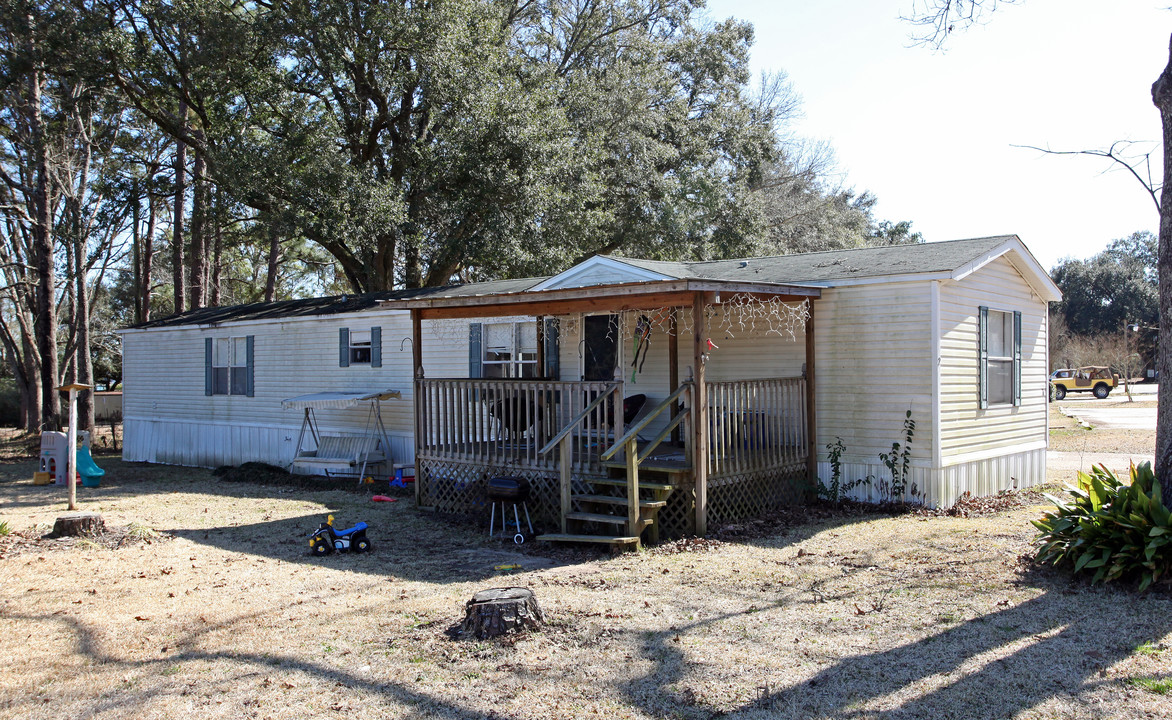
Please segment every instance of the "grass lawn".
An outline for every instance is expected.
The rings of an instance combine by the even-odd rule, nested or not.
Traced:
[[[1091,587],[1026,562],[1041,498],[1025,493],[1024,504],[979,515],[834,513],[818,509],[724,531],[723,539],[682,541],[629,555],[525,547],[488,540],[484,530],[415,511],[409,499],[375,504],[364,494],[221,481],[208,471],[126,463],[99,455],[107,475],[98,489],[79,489],[80,508],[102,512],[110,532],[92,540],[41,538],[65,507],[63,488],[31,486],[32,461],[0,464],[0,518],[14,532],[0,539],[0,647],[6,660],[0,690],[0,718],[711,718],[1172,718],[1172,595],[1166,588],[1140,596],[1122,588]],[[464,604],[476,590],[503,585],[530,586],[547,614],[547,628],[491,643],[457,637]],[[306,537],[331,512],[342,527],[361,519],[372,525],[373,554],[310,557]]]

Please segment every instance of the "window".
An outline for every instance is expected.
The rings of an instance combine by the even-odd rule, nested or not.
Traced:
[[[353,329],[343,327],[339,329],[339,367],[348,367],[352,365],[366,365],[376,369],[382,366],[381,337],[381,326],[376,326],[365,329]]]
[[[535,323],[485,323],[482,332],[482,352],[481,356],[482,378],[537,378],[537,336]]]
[[[980,380],[980,406],[983,410],[991,405],[1021,405],[1021,313],[994,310],[981,306],[979,318],[980,350],[979,366]]]
[[[371,361],[371,334],[369,330],[355,330],[350,332],[349,339],[349,364],[369,364]]]
[[[205,352],[205,395],[253,395],[253,355],[254,335],[241,337],[207,338]]]

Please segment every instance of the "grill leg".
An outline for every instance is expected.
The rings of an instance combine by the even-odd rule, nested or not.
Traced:
[[[517,504],[514,502],[513,507],[515,520],[515,524],[517,532],[520,533],[519,515],[517,509]]]
[[[531,535],[534,533],[531,522],[527,506],[527,502],[522,504],[524,511],[525,509],[527,523]]]
[[[490,525],[490,538],[492,538],[494,533],[495,523],[495,515],[496,503],[490,501],[491,506]],[[503,506],[502,508],[502,520],[503,518]]]

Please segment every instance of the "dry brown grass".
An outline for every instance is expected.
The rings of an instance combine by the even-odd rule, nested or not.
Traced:
[[[163,535],[108,545],[35,539],[65,508],[61,489],[28,485],[31,462],[0,466],[0,517],[26,538],[0,539],[0,649],[7,661],[0,690],[0,716],[16,718],[421,718],[706,718],[725,714],[740,718],[1104,718],[1169,717],[1169,699],[1130,681],[1172,675],[1172,597],[1163,592],[1138,596],[1122,588],[1092,588],[1020,562],[1030,550],[1032,506],[978,518],[821,514],[810,524],[775,525],[769,534],[752,540],[680,544],[615,558],[595,552],[518,555],[512,547],[488,541],[482,530],[415,512],[408,501],[375,505],[360,494],[219,482],[207,471],[127,464],[106,457],[102,488],[79,491],[83,509],[98,510],[117,529],[139,523]],[[533,587],[549,619],[548,629],[498,642],[461,641],[451,633],[473,591],[507,583]],[[375,553],[311,558],[305,537],[331,511],[341,525],[362,519],[371,524]],[[512,575],[493,568],[516,561],[523,568]]]
[[[1050,426],[1050,450],[1054,451],[1083,453],[1092,458],[1095,452],[1122,453],[1153,453],[1155,446],[1155,428],[1151,430],[1088,428],[1080,426],[1077,420],[1062,413],[1059,409],[1060,403],[1051,403],[1049,408]],[[1112,395],[1108,400],[1098,401],[1097,407],[1104,407],[1114,405],[1129,406],[1125,398]],[[1137,402],[1130,406],[1146,404]],[[1154,405],[1154,401],[1147,404]]]

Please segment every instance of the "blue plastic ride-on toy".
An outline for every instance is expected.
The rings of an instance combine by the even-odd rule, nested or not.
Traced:
[[[334,515],[329,515],[327,521],[321,524],[318,529],[310,535],[309,540],[311,551],[314,555],[325,555],[336,551],[341,552],[351,551],[360,553],[369,551],[372,546],[366,535],[368,525],[364,522],[359,522],[354,526],[345,530],[335,530],[333,525]]]

